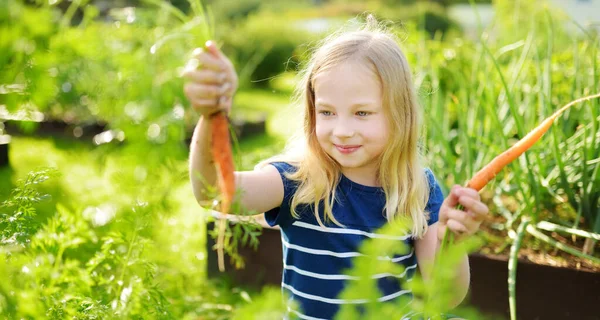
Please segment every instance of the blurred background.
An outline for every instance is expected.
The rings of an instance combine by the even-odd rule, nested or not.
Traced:
[[[600,0],[537,1],[383,0],[355,1],[329,0],[239,0],[223,1],[151,0],[113,1],[9,0],[0,2],[0,256],[0,273],[6,281],[0,282],[0,315],[8,319],[81,318],[90,319],[127,318],[225,319],[251,315],[266,310],[280,310],[277,284],[261,295],[262,288],[246,287],[223,276],[207,275],[209,208],[200,208],[192,195],[187,166],[189,140],[197,118],[183,95],[181,73],[194,48],[213,38],[235,65],[241,81],[231,116],[237,170],[251,170],[258,161],[281,152],[287,139],[300,128],[298,108],[290,100],[297,76],[316,44],[332,30],[357,28],[366,11],[387,22],[401,40],[401,46],[411,63],[415,83],[426,118],[423,134],[424,157],[444,187],[465,183],[471,175],[561,106],[577,98],[600,92],[599,40]],[[502,172],[481,194],[493,213],[480,235],[485,242],[474,254],[588,272],[598,282],[600,259],[597,241],[600,237],[600,100],[593,99],[569,109],[537,145]],[[232,229],[232,239],[256,243],[258,229]],[[509,317],[507,298],[505,304],[499,317]]]

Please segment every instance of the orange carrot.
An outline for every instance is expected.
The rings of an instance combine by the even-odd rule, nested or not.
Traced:
[[[224,112],[220,112],[212,117],[211,137],[212,141],[211,150],[218,174],[218,184],[222,196],[220,209],[224,214],[229,212],[235,191],[234,172],[234,166],[230,141],[229,134],[229,126],[227,118]]]
[[[474,175],[467,185],[467,187],[472,188],[479,191],[501,171],[504,167],[517,158],[539,140],[542,135],[550,128],[556,118],[562,114],[568,108],[577,103],[600,97],[600,93],[595,95],[587,96],[573,101],[562,107],[552,115],[546,119],[523,138],[504,152],[496,157],[487,165]]]
[[[224,214],[228,213],[231,207],[235,192],[234,166],[229,133],[229,123],[225,112],[221,111],[216,114],[211,116],[212,120],[211,131],[211,151],[216,168],[218,177],[218,184],[221,195],[221,199],[219,211]],[[225,271],[224,258],[224,242],[226,227],[226,220],[223,216],[219,222],[219,226],[217,242],[218,266],[220,271]],[[216,55],[211,49],[205,46],[206,49]],[[220,97],[217,97],[217,102],[220,101]]]
[[[213,116],[211,132],[212,143],[211,150],[218,174],[218,184],[221,195],[220,212],[226,214],[229,212],[235,191],[234,171],[234,167],[229,136],[228,122],[227,118],[223,112],[220,112]],[[218,260],[219,270],[224,272],[224,240],[226,225],[226,219],[222,218],[219,222],[219,227],[217,243]]]

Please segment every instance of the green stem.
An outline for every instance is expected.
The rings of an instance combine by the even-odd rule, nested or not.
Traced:
[[[74,0],[68,8],[62,18],[60,24],[61,28],[68,28],[71,23],[71,21],[76,11],[80,6],[81,4],[81,0]]]
[[[137,228],[134,232],[132,239],[129,244],[129,246],[128,251],[123,264],[119,278],[119,281],[117,281],[117,289],[123,281],[129,262],[131,256],[132,250],[135,245],[134,245],[137,238]],[[117,299],[119,298],[120,292],[119,290],[114,290],[117,295]]]
[[[545,221],[537,223],[536,228],[548,231],[553,231],[567,233],[596,240],[600,240],[600,234],[588,232],[583,230],[572,228],[562,226]]]
[[[52,275],[59,272],[59,268],[62,263],[62,257],[64,253],[65,247],[61,246],[60,246],[57,253],[54,263],[53,268]],[[59,277],[57,276],[51,276],[51,279],[49,284],[48,287],[50,290],[54,286],[56,281]]]
[[[567,246],[555,240],[540,232],[533,226],[529,225],[526,230],[532,235],[537,238],[545,242],[550,244],[559,249],[571,254],[582,258],[587,259],[597,264],[600,264],[600,258],[594,257],[590,255],[585,254],[573,248]]]
[[[442,240],[439,251],[443,253],[444,252],[446,252],[448,247],[450,243],[453,243],[455,239],[454,234],[453,232],[449,231],[449,229],[446,225],[446,229]],[[465,208],[460,204],[459,203],[456,207],[457,210],[462,210]]]
[[[508,266],[509,277],[508,278],[509,303],[511,320],[517,320],[516,311],[516,285],[518,254],[526,228],[530,222],[529,220],[522,220],[522,221],[517,230],[517,236],[511,247]]]

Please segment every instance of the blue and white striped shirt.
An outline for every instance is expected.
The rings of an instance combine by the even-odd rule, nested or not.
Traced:
[[[281,162],[272,163],[280,172],[284,185],[284,197],[281,206],[265,213],[266,220],[271,226],[279,225],[281,230],[283,255],[283,268],[282,290],[300,306],[299,310],[289,309],[291,317],[303,319],[332,319],[342,304],[355,304],[366,303],[365,299],[351,300],[343,300],[338,297],[347,282],[355,280],[350,276],[345,275],[343,271],[352,267],[353,258],[360,256],[359,247],[362,241],[371,238],[384,238],[394,241],[403,241],[409,249],[405,255],[379,258],[391,260],[404,266],[406,270],[400,275],[378,274],[371,276],[377,279],[379,288],[382,294],[378,301],[391,301],[401,296],[411,295],[410,290],[403,290],[400,286],[399,278],[410,279],[416,271],[417,262],[414,250],[414,241],[411,235],[387,236],[375,232],[388,222],[384,215],[385,195],[382,188],[360,185],[342,176],[337,191],[338,200],[334,204],[332,209],[335,217],[345,228],[340,227],[332,223],[323,228],[318,224],[311,206],[306,205],[297,208],[300,218],[296,219],[291,216],[290,209],[291,200],[296,190],[296,183],[286,178],[284,173],[296,170],[292,165]],[[426,210],[430,212],[429,225],[438,221],[438,213],[444,197],[441,189],[430,170],[426,170],[431,190]]]

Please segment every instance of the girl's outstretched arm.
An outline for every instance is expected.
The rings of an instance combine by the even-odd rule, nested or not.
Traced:
[[[211,150],[212,128],[214,124],[212,115],[222,111],[231,112],[233,95],[237,89],[238,79],[233,64],[216,46],[214,42],[208,41],[205,46],[194,51],[194,56],[187,64],[184,74],[186,81],[184,89],[185,94],[193,109],[201,115],[200,119],[194,131],[190,148],[189,174],[194,195],[200,203],[211,200],[210,189],[217,186],[217,174],[213,157]],[[261,170],[249,172],[235,172],[234,177],[237,190],[241,192],[241,204],[245,209],[259,213],[279,206],[283,198],[283,183],[277,169],[272,166],[266,166]]]

